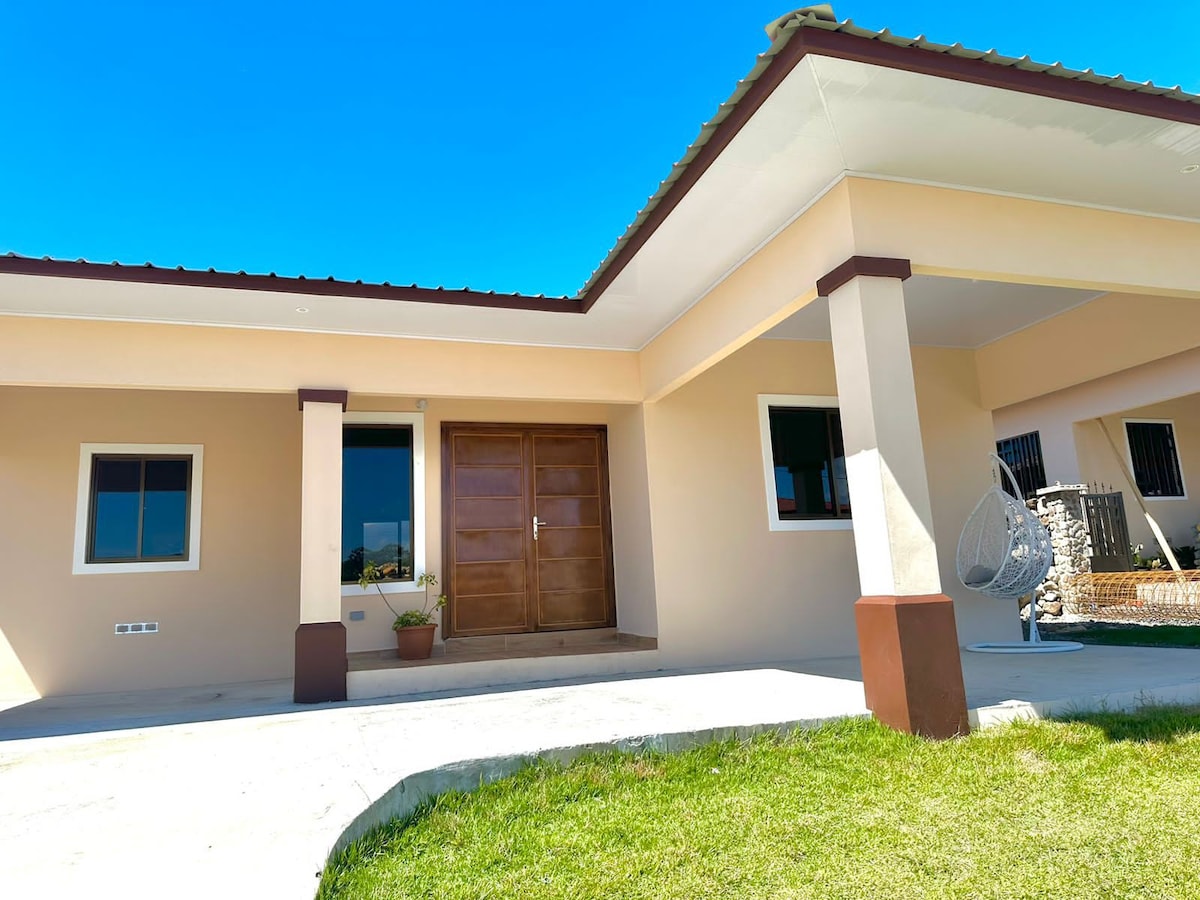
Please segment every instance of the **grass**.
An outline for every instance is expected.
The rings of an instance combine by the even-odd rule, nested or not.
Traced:
[[[1073,721],[1016,724],[937,744],[895,733],[867,720],[850,720],[785,738],[764,737],[745,743],[718,743],[676,755],[605,755],[586,758],[565,769],[542,764],[471,793],[443,796],[408,820],[393,822],[358,842],[326,868],[318,898],[572,898],[738,898],[1033,898],[1200,898],[1200,711],[1159,708],[1133,714],[1086,716]]]
[[[1200,625],[1147,625],[1092,622],[1086,623],[1048,623],[1040,620],[1037,627],[1044,638],[1051,640],[1072,640],[1087,644],[1183,648],[1200,648]],[[1027,636],[1027,623],[1024,627]]]

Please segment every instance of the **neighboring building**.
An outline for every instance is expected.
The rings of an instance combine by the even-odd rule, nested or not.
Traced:
[[[1179,454],[1200,452],[1194,415],[1155,405],[1200,391],[1200,98],[1168,89],[862,30],[813,7],[771,25],[769,48],[577,296],[563,299],[8,257],[0,261],[0,686],[47,695],[296,677],[298,698],[310,700],[593,673],[862,654],[869,704],[890,722],[939,733],[963,721],[957,642],[1017,637],[1016,610],[963,589],[953,574],[961,525],[990,481],[994,440],[1040,429],[1047,479],[1082,478],[1064,449],[1079,429],[1016,411],[1069,408],[1069,421],[1136,408],[1135,418],[1173,419]],[[354,654],[391,647],[390,613],[351,582],[363,557],[388,565],[394,601],[408,606],[416,575],[441,573],[451,595],[438,638],[490,638],[487,660],[398,668]],[[614,626],[629,642],[605,653],[530,656],[513,634]],[[1165,438],[1153,429],[1136,437],[1159,454]],[[1196,483],[1191,462],[1180,456],[1181,482]],[[1145,389],[1108,392],[1111,380]]]

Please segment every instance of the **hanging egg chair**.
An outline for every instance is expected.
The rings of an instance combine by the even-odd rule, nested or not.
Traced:
[[[967,520],[959,540],[956,557],[957,575],[964,586],[998,600],[1011,602],[1030,595],[1029,641],[991,642],[968,645],[967,650],[998,653],[1059,652],[1082,649],[1082,644],[1075,642],[1042,642],[1038,633],[1032,594],[1045,579],[1054,559],[1049,532],[1038,516],[1019,499],[1021,490],[1011,470],[998,455],[989,454],[1012,486],[1011,494],[997,482],[984,494]]]

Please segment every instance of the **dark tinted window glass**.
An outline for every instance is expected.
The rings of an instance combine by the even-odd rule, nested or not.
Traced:
[[[357,582],[365,561],[375,562],[388,580],[411,580],[413,576],[413,482],[412,428],[408,426],[347,426],[343,431],[342,580],[346,583]]]
[[[780,519],[794,519],[850,516],[850,505],[846,479],[845,460],[839,415],[836,410],[818,409],[770,408],[769,415],[776,496]]]
[[[137,557],[140,504],[141,500],[141,459],[106,459],[98,458],[94,460],[93,479],[93,537],[91,557],[95,560],[129,559]]]
[[[1178,458],[1172,423],[1126,422],[1126,427],[1132,465],[1139,492],[1146,497],[1184,497],[1185,493]]]
[[[145,480],[143,504],[142,557],[181,557],[185,555],[187,536],[188,490],[190,463],[185,459],[150,459],[145,462]]]
[[[188,526],[191,458],[97,457],[93,460],[90,531],[88,559],[93,562],[186,559]]]

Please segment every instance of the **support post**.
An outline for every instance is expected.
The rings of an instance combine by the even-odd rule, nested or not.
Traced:
[[[866,703],[880,721],[899,730],[941,739],[969,731],[959,649],[952,600],[942,593],[901,282],[908,272],[907,260],[891,260],[892,266],[840,267],[822,280],[827,290],[861,596],[855,610]]]
[[[300,623],[295,636],[294,700],[299,704],[346,700],[346,629],[341,620],[342,415],[347,401],[347,391],[299,390],[299,404],[303,419],[300,584]]]

